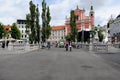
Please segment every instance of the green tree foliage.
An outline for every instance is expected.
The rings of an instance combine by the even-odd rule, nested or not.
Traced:
[[[71,34],[69,34],[65,37],[66,39],[66,41],[71,41]]]
[[[20,31],[17,27],[15,23],[13,23],[11,29],[11,34],[12,38],[16,39],[20,39],[21,37],[21,35]]]
[[[95,36],[98,30],[98,29],[99,28],[96,27],[92,28],[91,32],[92,38]]]
[[[41,15],[42,19],[42,41],[45,42],[46,40],[46,31],[47,33],[46,28],[46,4],[45,0],[43,0],[42,5],[42,17]]]
[[[104,35],[101,33],[104,32],[100,29],[98,32],[99,41],[102,42],[104,38]]]
[[[39,43],[40,41],[40,30],[39,17],[39,10],[38,5],[36,6],[31,0],[29,3],[30,8],[29,6],[30,13],[26,15],[26,21],[27,19],[26,26],[26,32],[27,30],[28,32],[29,28],[31,33],[29,35],[29,39],[31,43]]]
[[[51,20],[50,11],[49,7],[47,7],[47,11],[46,16],[47,20],[46,18],[47,22],[46,20],[47,24],[47,31],[46,29],[47,32],[46,34],[47,40],[51,34],[51,30],[50,21]]]
[[[30,26],[30,20],[31,22],[30,15],[31,14],[26,14],[26,30],[29,30]]]
[[[77,30],[78,32],[78,30],[76,26],[76,17],[77,19],[76,14],[75,16],[73,9],[70,13],[70,32],[72,41],[75,41],[76,37],[77,39],[78,34]]]
[[[39,44],[40,40],[40,28],[39,21],[39,17],[40,13],[39,12],[38,6],[37,4],[36,13],[36,40]]]
[[[43,0],[42,5],[42,16],[41,14],[42,20],[42,41],[45,42],[46,42],[46,39],[48,39],[51,33],[51,28],[49,23],[50,23],[51,18],[50,14],[50,10],[49,7],[46,7],[46,3],[45,0]]]
[[[5,32],[4,27],[2,23],[0,23],[0,39],[4,36],[5,38]]]
[[[35,3],[34,5],[32,1],[30,1],[29,6],[30,4],[29,10],[30,8],[30,24],[31,34],[31,38],[30,36],[31,40],[30,38],[31,42],[31,43],[36,42],[36,32],[35,28],[36,30],[35,24],[36,12],[36,8]]]

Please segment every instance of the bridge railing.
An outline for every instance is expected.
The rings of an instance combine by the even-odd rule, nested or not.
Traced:
[[[92,50],[90,51],[100,52],[98,51],[104,52],[108,52],[108,46],[110,45],[106,44],[92,44],[80,43],[79,46],[79,48],[89,51]],[[92,49],[91,50],[91,48],[92,48]]]
[[[13,50],[25,50],[25,44],[13,44]],[[11,47],[12,47],[12,46],[11,45]]]
[[[113,44],[113,47],[118,48],[120,48],[120,43],[115,43],[117,44]]]
[[[28,50],[26,51],[31,50],[38,49],[39,47],[39,45],[37,44],[10,44],[9,46],[8,44],[8,49],[11,50]]]
[[[97,52],[101,51],[99,52],[108,52],[108,45],[106,44],[93,44],[93,51]]]

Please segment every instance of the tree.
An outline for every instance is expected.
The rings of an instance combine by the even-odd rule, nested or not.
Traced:
[[[46,28],[46,5],[45,0],[43,0],[42,5],[42,17],[41,15],[42,19],[42,41],[45,42],[46,40],[46,31],[47,33]]]
[[[47,23],[47,31],[46,29],[47,33],[46,35],[47,39],[48,39],[51,34],[51,30],[50,21],[51,20],[50,11],[49,7],[47,7],[46,19]]]
[[[38,6],[37,4],[36,13],[36,34],[37,32],[36,36],[36,40],[39,44],[40,40],[40,31],[39,18],[39,14],[40,16]]]
[[[90,32],[90,33],[92,37],[92,44],[94,40],[94,38],[98,30],[98,28],[97,27],[93,27]]]
[[[30,30],[31,33],[29,35],[29,39],[31,43],[39,43],[40,41],[40,30],[39,17],[39,10],[38,5],[36,6],[31,0],[29,3],[30,8],[29,6],[30,13],[26,15],[26,19],[27,21],[26,26],[26,30],[27,32],[29,28]]]
[[[30,14],[26,14],[26,31],[29,30],[30,26],[30,20],[31,22],[30,18]]]
[[[46,39],[48,39],[50,35],[51,29],[50,24],[49,24],[51,19],[49,7],[46,7],[46,3],[45,0],[43,0],[42,5],[42,16],[41,14],[42,20],[42,41],[45,42],[46,42]]]
[[[31,34],[31,38],[30,36],[31,40],[30,38],[31,42],[31,43],[36,42],[36,32],[35,28],[36,30],[35,24],[36,12],[36,8],[35,3],[34,5],[32,1],[30,1],[29,6],[30,4],[29,10],[30,8],[30,24]]]
[[[78,30],[76,26],[76,17],[77,19],[76,14],[75,16],[73,9],[70,13],[70,30],[71,38],[74,42],[75,41],[78,35],[78,31],[77,33]]]
[[[4,27],[2,23],[0,23],[0,39],[4,36],[5,38],[5,32]]]
[[[91,29],[90,33],[92,36],[93,39],[96,34],[98,30],[98,29],[99,28],[95,27]]]
[[[69,34],[65,37],[66,39],[66,41],[71,41],[72,39],[71,38],[71,34]]]
[[[13,23],[11,29],[11,34],[12,38],[16,39],[20,39],[21,37],[21,35],[20,31],[17,27],[15,23]]]
[[[104,38],[104,35],[101,33],[103,32],[100,28],[98,32],[99,41],[102,42]]]

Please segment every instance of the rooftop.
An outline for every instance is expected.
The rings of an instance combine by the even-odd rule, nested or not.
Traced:
[[[64,30],[65,28],[65,26],[54,26],[53,25],[52,30]]]

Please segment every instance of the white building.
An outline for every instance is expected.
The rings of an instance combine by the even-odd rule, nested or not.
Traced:
[[[64,40],[65,38],[65,26],[53,26],[51,30],[51,34],[49,39],[47,40],[53,42],[58,41],[63,38]]]
[[[21,36],[22,41],[23,40],[27,40],[26,27],[25,28],[26,24],[26,20],[24,20],[18,19],[16,25],[17,23],[17,26],[19,29],[22,35]]]
[[[99,29],[102,29],[102,33],[104,36],[103,42],[108,43],[110,43],[111,40],[110,39],[109,29],[106,24],[105,26],[104,24],[104,26]]]
[[[109,22],[110,31],[112,42],[115,42],[115,38],[119,43],[120,41],[120,15],[119,15],[115,18],[117,19],[112,20],[110,24]]]

